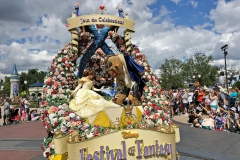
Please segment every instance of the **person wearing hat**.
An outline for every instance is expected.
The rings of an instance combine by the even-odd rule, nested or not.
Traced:
[[[229,113],[227,117],[227,126],[228,130],[233,132],[233,131],[237,129],[236,127],[236,123],[235,122],[236,118],[239,119],[239,116],[236,112],[236,108],[235,107],[231,107],[229,110]]]

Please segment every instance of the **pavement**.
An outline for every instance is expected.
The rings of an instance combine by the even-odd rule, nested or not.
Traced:
[[[240,160],[240,154],[239,150],[240,146],[240,135],[235,133],[230,133],[219,131],[213,131],[195,128],[191,127],[187,122],[189,116],[182,115],[174,116],[173,120],[180,128],[180,135],[181,139],[177,146],[177,150],[180,155],[180,160],[197,160],[201,159],[210,160]],[[47,135],[40,120],[35,122],[29,122],[18,124],[6,126],[0,126],[0,160],[43,160],[45,159],[42,154],[40,147],[43,142],[43,140]]]
[[[42,121],[36,121],[34,122],[29,122],[18,124],[3,126],[0,127],[0,159],[3,160],[43,160],[45,159],[42,154],[42,151],[40,147],[43,142],[44,139],[47,135],[42,125]]]

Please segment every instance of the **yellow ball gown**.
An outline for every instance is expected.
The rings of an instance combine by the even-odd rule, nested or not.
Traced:
[[[94,82],[85,77],[84,77],[79,80],[79,82],[80,82],[78,86],[74,91],[74,93],[76,93],[75,97],[70,101],[69,106],[75,113],[81,117],[86,118],[90,117],[106,109],[107,108],[122,107],[110,101],[105,100],[104,98],[94,91],[101,91],[101,89],[98,89],[94,88]]]

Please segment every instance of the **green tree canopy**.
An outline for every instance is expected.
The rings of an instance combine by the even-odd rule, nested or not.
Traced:
[[[29,85],[35,83],[39,82],[43,82],[44,80],[45,75],[46,77],[46,72],[42,71],[38,71],[38,69],[29,69],[27,73],[25,72],[20,72],[22,73],[18,76],[20,76],[19,89],[19,93],[23,93],[22,92],[27,90]],[[5,75],[5,79],[3,83],[4,88],[2,92],[1,90],[1,95],[5,97],[5,95],[8,96],[10,95],[10,77],[6,76]],[[25,86],[24,81],[27,81],[27,83]]]
[[[161,83],[164,88],[179,87],[183,87],[186,85],[193,84],[196,82],[194,81],[199,81],[201,85],[202,86],[206,85],[207,86],[213,85],[216,81],[216,77],[218,69],[218,67],[216,66],[211,65],[212,59],[213,61],[212,56],[207,56],[206,54],[202,53],[196,53],[196,54],[188,59],[185,63],[178,59],[174,58],[170,59],[171,60],[166,59],[159,69],[161,70],[161,78],[162,83]],[[201,75],[200,79],[197,75]],[[197,77],[194,80],[193,76]]]

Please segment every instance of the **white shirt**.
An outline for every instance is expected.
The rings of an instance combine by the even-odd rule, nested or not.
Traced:
[[[185,92],[182,96],[182,99],[183,103],[188,103],[188,96]]]
[[[191,104],[193,96],[193,92],[189,92],[188,95],[188,102],[190,102]]]
[[[213,99],[215,100],[211,100],[210,105],[212,106],[216,106],[218,101],[218,99]]]
[[[24,102],[24,106],[26,109],[29,108],[28,102],[29,103],[26,99]]]

